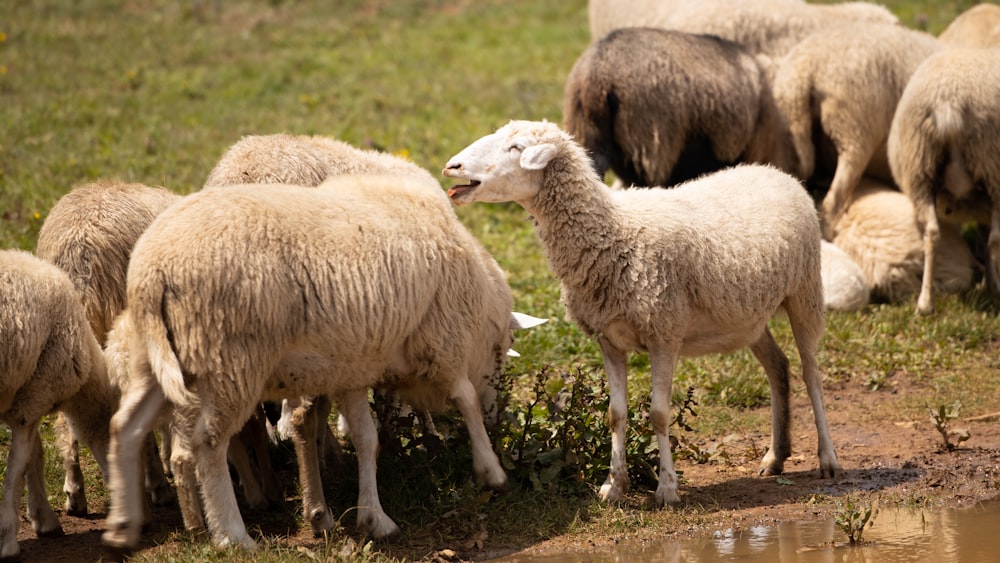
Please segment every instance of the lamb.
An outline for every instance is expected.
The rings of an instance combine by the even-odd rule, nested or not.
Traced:
[[[108,393],[100,347],[90,328],[79,297],[69,277],[59,268],[24,251],[4,250],[0,252],[0,319],[0,375],[0,417],[11,429],[11,438],[0,506],[0,558],[9,559],[18,556],[17,534],[19,522],[18,513],[25,484],[28,490],[27,515],[38,537],[61,534],[62,529],[57,516],[48,503],[45,490],[42,442],[39,430],[42,417],[55,409],[65,413],[71,425],[91,448],[102,471],[106,469],[107,447],[107,426],[92,425],[91,412],[105,410],[110,418],[111,405],[106,401]]]
[[[954,200],[957,209],[963,208],[978,211],[973,218],[982,225],[989,225],[987,279],[994,289],[1000,288],[1000,185],[1000,98],[1000,50],[949,48],[929,57],[914,73],[901,98],[893,120],[888,141],[888,154],[893,176],[903,193],[910,197],[923,239],[924,268],[916,309],[921,314],[933,313],[933,288],[936,277],[936,251],[941,239],[941,220],[948,221],[942,201]]]
[[[312,187],[318,185],[330,176],[352,174],[397,174],[419,177],[432,183],[440,190],[438,182],[427,170],[401,157],[378,151],[363,150],[329,137],[285,134],[246,135],[228,149],[210,173],[203,187],[248,184],[286,184]]]
[[[773,82],[774,96],[779,109],[787,120],[799,162],[798,176],[804,180],[813,180],[829,167],[829,163],[817,162],[817,153],[828,139],[832,143],[836,153],[833,177],[822,203],[821,218],[828,241],[835,236],[832,227],[837,221],[858,182],[867,169],[877,176],[890,181],[884,146],[897,103],[910,76],[922,61],[942,47],[932,35],[898,26],[882,24],[856,24],[817,32],[802,41],[779,63]],[[820,131],[812,129],[815,122],[819,123]],[[815,143],[818,134],[824,139]]]
[[[970,8],[954,19],[949,25],[938,37],[942,44],[951,47],[976,48],[993,48],[1000,47],[1000,6],[988,3],[981,3]]]
[[[821,475],[834,476],[840,469],[826,422],[816,348],[824,326],[819,224],[811,198],[795,179],[767,165],[740,165],[667,190],[610,190],[598,179],[583,148],[553,123],[515,121],[478,140],[447,162],[443,175],[468,182],[448,190],[454,204],[478,202],[517,202],[531,215],[554,274],[561,280],[563,300],[569,315],[584,332],[598,338],[609,379],[612,454],[610,474],[599,490],[602,501],[621,501],[628,484],[625,455],[627,351],[649,351],[652,388],[650,416],[660,449],[659,480],[655,495],[656,505],[680,502],[669,442],[671,384],[678,356],[726,352],[748,345],[768,376],[772,399],[772,442],[759,471],[765,475],[780,474],[791,449],[789,430],[789,363],[766,325],[779,308],[786,311],[794,334],[817,427]]]
[[[600,176],[610,168],[625,185],[650,186],[670,186],[741,161],[772,163],[790,172],[795,167],[794,152],[783,121],[775,106],[763,67],[748,53],[735,43],[713,37],[652,28],[617,29],[588,47],[577,60],[566,81],[564,96],[564,129],[590,151]]]
[[[40,230],[35,254],[66,271],[82,298],[85,314],[99,343],[103,344],[115,318],[125,306],[125,278],[130,254],[135,242],[154,217],[181,197],[165,188],[108,180],[102,180],[78,186],[62,197],[51,209]],[[67,426],[64,416],[60,413],[56,426],[57,442],[66,471],[64,485],[66,495],[65,510],[72,515],[85,515],[88,511],[82,471],[79,464],[78,441]],[[151,461],[147,467],[151,495],[156,503],[170,502],[173,495],[160,463]],[[109,388],[111,395],[100,405],[109,401],[115,406],[119,397],[118,389],[112,384]],[[103,417],[105,425],[110,422],[111,411],[93,413],[95,417]],[[155,442],[151,436],[146,448],[155,455]]]
[[[111,484],[112,502],[103,541],[115,551],[135,548],[142,522],[135,446],[143,434],[173,407],[180,419],[194,421],[189,443],[195,455],[208,526],[216,545],[254,546],[239,516],[224,462],[225,445],[260,401],[323,394],[333,397],[348,420],[359,463],[358,523],[363,532],[379,539],[399,531],[380,506],[375,479],[376,433],[368,405],[367,388],[395,388],[406,402],[419,408],[441,408],[449,398],[464,416],[473,444],[473,467],[478,479],[491,488],[503,487],[507,482],[483,425],[479,396],[490,394],[512,341],[511,295],[502,271],[459,221],[443,193],[410,176],[357,176],[333,177],[315,189],[276,185],[247,185],[234,189],[210,189],[195,193],[162,214],[136,244],[128,274],[129,321],[132,325],[130,386],[112,422]],[[280,363],[303,353],[329,360],[331,369],[315,376],[309,373],[274,374]]]
[[[923,268],[923,245],[910,199],[893,186],[864,176],[836,227],[837,235],[833,242],[857,262],[874,298],[882,301],[899,302],[918,292]],[[941,243],[936,252],[935,285],[946,292],[959,292],[971,286],[974,270],[974,258],[958,227],[954,224],[941,226]]]
[[[714,0],[695,2],[658,2],[654,0],[589,0],[588,7],[592,42],[597,40],[616,28],[642,26],[658,27],[691,33],[714,35],[738,43],[752,53],[777,58],[787,53],[798,43],[814,32],[839,25],[866,22],[898,24],[898,19],[884,6],[867,2],[846,2],[831,4],[812,4],[796,0]]]

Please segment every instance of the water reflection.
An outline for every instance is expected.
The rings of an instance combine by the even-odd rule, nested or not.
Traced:
[[[1000,561],[1000,501],[965,509],[935,510],[882,509],[864,534],[866,545],[852,548],[844,546],[846,536],[837,529],[832,519],[814,522],[789,522],[773,527],[753,527],[741,530],[718,530],[710,537],[681,542],[670,541],[644,546],[619,546],[613,551],[580,552],[538,557],[512,555],[497,561],[543,563],[583,562],[596,563],[626,562],[644,563],[718,562],[741,561],[790,563],[898,563],[905,562],[972,563]]]

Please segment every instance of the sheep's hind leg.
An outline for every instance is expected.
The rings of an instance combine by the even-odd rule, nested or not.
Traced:
[[[611,429],[612,449],[609,475],[599,490],[599,497],[602,501],[610,503],[621,502],[629,485],[629,480],[626,456],[627,406],[627,367],[625,354],[603,338],[599,340],[601,348],[608,379],[609,397],[609,425]]]
[[[197,465],[197,474],[201,482],[205,516],[214,543],[221,548],[236,546],[251,550],[256,547],[256,543],[248,534],[238,508],[233,484],[228,472],[227,453],[230,436],[217,435],[212,443],[197,438],[193,439],[194,453]],[[204,424],[195,426],[209,428],[213,426],[209,421]]]
[[[464,378],[459,380],[453,390],[452,397],[465,420],[472,444],[473,452],[473,467],[477,480],[488,488],[499,490],[507,487],[507,477],[492,447],[490,439],[484,425],[481,405],[475,389],[471,382]]]
[[[29,459],[26,474],[27,488],[28,492],[27,501],[27,515],[37,536],[43,537],[63,535],[63,531],[57,515],[49,504],[45,486],[44,471],[44,457],[41,439],[37,426],[34,430],[34,436],[32,440],[32,454]]]
[[[66,513],[73,516],[85,516],[88,512],[83,476],[79,460],[79,447],[78,442],[73,435],[70,426],[63,413],[58,413],[55,425],[56,445],[62,459],[65,473],[63,490],[66,495],[66,500],[64,506]]]
[[[650,416],[657,439],[660,455],[658,486],[655,495],[656,506],[679,504],[680,500],[678,493],[678,479],[673,464],[671,447],[669,439],[670,413],[672,382],[678,354],[677,348],[668,344],[660,346],[650,347],[651,379],[651,401]]]
[[[302,494],[304,516],[311,526],[314,536],[321,537],[335,526],[336,522],[325,500],[322,486],[320,460],[321,442],[325,440],[325,435],[321,433],[320,421],[325,422],[331,410],[331,402],[327,396],[321,395],[312,398],[292,410],[288,426],[294,444],[299,465],[299,477]]]
[[[11,425],[12,436],[3,484],[3,495],[0,504],[0,558],[9,559],[19,556],[19,546],[16,539],[19,522],[18,513],[24,488],[26,471],[32,464],[31,456],[35,455],[34,442],[38,441],[40,446],[40,437],[37,423],[26,425]]]
[[[1000,202],[995,202],[991,214],[991,224],[987,243],[988,247],[989,263],[987,267],[987,279],[992,290],[996,292],[1000,293]]]
[[[339,396],[337,401],[341,411],[347,420],[352,441],[358,458],[359,480],[359,494],[357,510],[357,524],[363,534],[378,539],[399,535],[399,528],[385,513],[380,503],[377,488],[376,464],[378,449],[378,441],[377,430],[369,407],[367,390],[359,390],[345,393]]]
[[[917,302],[917,312],[923,315],[932,314],[934,309],[933,296],[933,288],[936,252],[941,236],[935,205],[932,203],[914,211],[918,220],[923,227],[924,261],[923,274],[920,293]]]
[[[782,474],[784,467],[784,463],[791,454],[789,390],[789,361],[775,341],[769,329],[765,328],[760,338],[750,346],[751,352],[761,364],[768,378],[771,400],[771,418],[772,434],[770,446],[761,463],[759,474],[765,476]]]

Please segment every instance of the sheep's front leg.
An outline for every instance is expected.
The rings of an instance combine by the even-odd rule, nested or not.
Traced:
[[[452,392],[452,398],[465,420],[472,444],[473,452],[473,468],[478,481],[490,489],[504,489],[507,484],[507,477],[492,447],[490,439],[484,425],[481,403],[474,387],[468,379],[463,378],[456,382]]]
[[[400,529],[385,513],[380,504],[377,488],[376,464],[378,449],[378,435],[368,402],[367,390],[358,390],[345,393],[338,398],[338,403],[350,429],[350,434],[358,459],[359,473],[358,526],[363,534],[377,539],[397,535]]]
[[[119,409],[112,418],[110,431],[111,443],[108,462],[109,466],[109,487],[111,495],[111,506],[106,521],[106,530],[101,540],[113,551],[112,556],[117,558],[125,552],[135,549],[138,545],[146,505],[143,491],[142,464],[142,443],[146,436],[162,418],[169,414],[170,406],[161,389],[152,378],[133,377],[126,394],[122,399]]]
[[[771,399],[771,419],[772,433],[770,447],[761,463],[759,474],[766,476],[782,474],[784,463],[791,454],[790,423],[790,397],[789,364],[787,357],[776,343],[768,328],[766,328],[760,338],[750,346],[751,352],[762,365],[768,379]]]
[[[677,359],[678,352],[675,347],[668,344],[650,347],[651,379],[651,402],[650,415],[660,452],[659,475],[658,484],[655,495],[656,506],[679,504],[678,479],[673,464],[671,447],[669,438],[670,412],[672,389],[672,381]]]
[[[56,445],[62,459],[65,473],[63,490],[66,495],[64,508],[67,514],[75,516],[85,516],[88,512],[83,476],[79,460],[79,445],[73,434],[65,415],[60,412],[57,416],[55,425]]]
[[[204,500],[205,517],[214,542],[219,547],[237,546],[251,550],[256,547],[256,543],[249,536],[239,511],[232,481],[229,474],[227,460],[227,451],[231,436],[218,435],[210,442],[196,437],[192,442]],[[211,422],[206,421],[203,427],[212,428]]]
[[[936,248],[940,240],[940,230],[935,205],[932,203],[916,210],[917,218],[923,226],[924,260],[924,267],[920,293],[917,302],[917,312],[924,315],[933,313],[934,308],[933,299],[933,282],[935,266]]]
[[[599,339],[608,379],[609,399],[609,424],[611,431],[612,446],[610,470],[608,477],[599,490],[599,498],[605,502],[620,502],[629,486],[628,468],[626,462],[627,400],[627,367],[625,354],[605,339]]]
[[[321,479],[320,442],[325,440],[325,434],[321,434],[320,423],[325,423],[332,407],[328,396],[322,395],[310,399],[290,412],[289,420],[286,431],[291,437],[294,444],[299,466],[299,478],[302,495],[304,516],[311,526],[315,537],[320,537],[335,527],[336,521],[325,501]]]

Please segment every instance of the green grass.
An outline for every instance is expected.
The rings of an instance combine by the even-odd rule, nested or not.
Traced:
[[[220,14],[187,1],[143,0],[9,1],[0,20],[0,247],[33,249],[39,229],[53,203],[74,186],[103,177],[165,186],[183,194],[198,189],[223,151],[244,133],[328,134],[359,146],[404,154],[436,174],[453,153],[512,118],[561,120],[561,95],[566,74],[589,41],[585,2],[548,0],[309,1],[223,2]],[[925,418],[926,405],[962,401],[964,415],[994,409],[997,395],[995,340],[1000,331],[997,300],[974,290],[967,295],[940,298],[938,315],[925,319],[913,316],[913,302],[871,307],[858,314],[831,313],[819,360],[830,383],[840,385],[892,384],[905,378],[920,390],[899,407],[915,418]],[[308,548],[320,556],[378,560],[427,557],[428,549],[466,543],[488,523],[489,542],[519,544],[568,532],[624,529],[664,521],[653,513],[598,506],[592,493],[597,480],[559,489],[562,495],[525,486],[503,496],[482,496],[469,483],[468,463],[427,468],[418,477],[392,476],[425,487],[419,499],[404,497],[390,478],[382,478],[385,507],[404,528],[404,542],[421,547],[386,549],[355,544],[346,532]],[[546,367],[557,378],[581,369],[599,395],[603,369],[598,347],[565,320],[557,283],[550,274],[529,219],[521,208],[508,204],[459,207],[459,216],[508,271],[517,309],[552,321],[518,336],[515,346],[523,357],[511,362],[515,409],[522,408],[537,374]],[[708,438],[768,428],[766,379],[749,353],[683,360],[675,381],[675,398],[693,386],[702,408],[691,422],[697,435]],[[885,2],[906,24],[937,32],[973,2],[925,1]],[[244,554],[217,553],[202,542],[179,533],[175,548],[148,557],[181,560],[244,560]],[[638,354],[631,359],[633,406],[648,390],[648,359]],[[251,560],[291,560],[301,556],[294,546],[270,539]],[[50,460],[47,473],[53,504],[61,505],[59,464]],[[772,328],[783,349],[793,348],[788,324],[779,318]],[[332,503],[349,508],[352,488],[347,482]],[[104,494],[90,465],[90,496]],[[9,444],[9,432],[2,428],[0,443]]]

